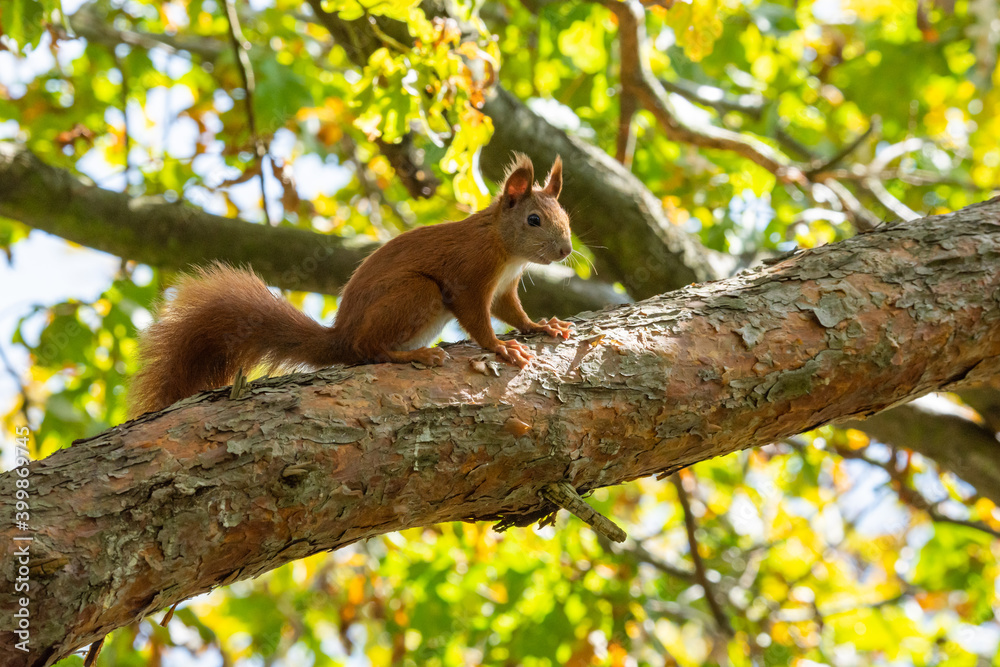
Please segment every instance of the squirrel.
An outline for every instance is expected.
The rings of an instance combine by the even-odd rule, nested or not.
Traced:
[[[461,221],[425,226],[402,233],[375,251],[360,264],[344,287],[333,326],[320,324],[271,291],[255,273],[217,262],[179,280],[174,297],[159,308],[158,319],[139,338],[140,369],[132,381],[129,400],[131,416],[159,410],[196,392],[231,385],[238,371],[264,365],[270,373],[283,369],[380,362],[418,362],[428,366],[441,366],[448,356],[443,349],[428,347],[453,317],[482,346],[510,364],[523,369],[533,357],[522,343],[498,340],[491,325],[491,314],[524,333],[543,333],[568,340],[571,324],[555,318],[534,322],[525,314],[516,292],[526,263],[546,264],[565,259],[572,252],[569,217],[557,201],[562,185],[562,161],[557,157],[542,188],[535,186],[533,164],[527,156],[516,153],[500,192],[489,206]]]

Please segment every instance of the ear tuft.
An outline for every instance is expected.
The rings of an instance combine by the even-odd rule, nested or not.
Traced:
[[[561,157],[557,155],[548,175],[546,181],[544,188],[545,193],[557,199],[562,189],[562,164]]]
[[[525,196],[530,195],[534,182],[534,174],[532,162],[527,156],[521,153],[514,153],[514,159],[507,170],[502,191],[502,198],[504,205],[513,206]]]

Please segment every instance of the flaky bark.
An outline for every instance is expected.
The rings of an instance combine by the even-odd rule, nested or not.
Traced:
[[[959,388],[1000,371],[1000,198],[958,212],[885,228],[844,242],[800,253],[778,265],[578,318],[576,338],[560,345],[539,337],[524,339],[540,356],[524,372],[497,365],[498,376],[473,372],[481,349],[462,344],[448,347],[453,358],[439,370],[374,364],[256,382],[247,398],[231,401],[226,390],[203,394],[111,430],[30,465],[32,560],[32,653],[18,653],[10,632],[0,632],[0,656],[7,665],[44,665],[138,618],[219,585],[251,577],[294,559],[394,530],[452,520],[502,520],[503,525],[524,525],[552,510],[537,494],[547,484],[566,480],[581,491],[620,483],[792,435],[835,420],[864,417],[929,391]],[[0,542],[9,551],[16,531],[6,504]],[[15,474],[0,476],[0,496],[13,499]],[[3,553],[4,576],[11,580],[11,553]],[[8,619],[14,604],[9,595],[1,600]]]

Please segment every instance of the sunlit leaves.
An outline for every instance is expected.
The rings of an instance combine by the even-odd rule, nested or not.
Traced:
[[[309,90],[298,74],[289,67],[281,64],[273,57],[255,59],[256,89],[255,106],[262,131],[272,132],[286,124],[288,120],[296,114],[300,108],[312,106],[313,100]]]
[[[569,56],[575,66],[589,74],[594,74],[603,70],[607,66],[608,52],[605,46],[605,32],[602,19],[597,15],[593,15],[587,20],[573,22],[568,29],[559,34],[559,44],[561,51]]]
[[[0,249],[5,255],[7,260],[10,261],[13,244],[27,237],[30,230],[24,225],[15,221],[0,217]]]
[[[27,399],[44,401],[44,415],[38,429],[37,456],[45,456],[79,438],[88,437],[122,421],[125,414],[125,380],[134,370],[136,317],[141,321],[157,293],[157,284],[153,281],[142,287],[128,279],[115,281],[97,301],[87,304],[72,302],[57,304],[47,311],[36,311],[21,319],[14,341],[24,345],[31,355],[31,377],[33,388]],[[43,324],[37,336],[24,334],[25,330],[35,329],[40,318]]]
[[[12,46],[24,52],[32,47],[37,47],[46,29],[47,23],[51,20],[52,12],[59,9],[60,3],[56,0],[8,0],[0,10],[0,37],[5,35],[13,42]]]
[[[441,162],[446,173],[456,174],[453,185],[456,196],[460,202],[477,209],[484,207],[489,201],[489,193],[473,163],[475,153],[488,142],[493,130],[492,120],[470,106],[464,110],[460,128],[451,142]]]
[[[476,109],[483,104],[485,87],[495,81],[499,64],[497,45],[491,40],[478,43],[466,40],[452,21],[435,20],[432,24],[417,26],[422,37],[415,48],[405,53],[398,53],[389,46],[378,49],[371,55],[363,76],[355,85],[355,107],[360,110],[356,123],[369,139],[377,138],[390,143],[398,142],[412,129],[428,137],[433,143],[448,146],[440,164],[445,173],[456,174],[454,189],[459,201],[470,206],[480,206],[487,201],[485,190],[473,172],[474,154],[489,141],[493,124]],[[459,115],[459,123],[450,119],[455,112]]]
[[[367,16],[381,16],[402,21],[410,21],[415,19],[414,12],[420,0],[324,0],[324,9],[336,13],[344,20],[350,21]]]
[[[722,34],[722,21],[719,14],[719,8],[715,0],[692,0],[692,2],[676,2],[667,13],[667,22],[674,30],[677,44],[683,48],[686,55],[693,61],[700,61],[711,53],[715,42]]]
[[[964,619],[973,623],[980,623],[992,617],[992,605],[997,597],[994,588],[998,573],[997,558],[991,548],[992,539],[980,531],[960,526],[936,524],[932,538],[922,547],[912,582],[930,592],[949,593],[949,606],[957,610]]]

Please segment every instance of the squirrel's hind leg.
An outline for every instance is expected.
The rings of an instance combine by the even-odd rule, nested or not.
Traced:
[[[427,366],[441,366],[448,357],[447,353],[442,348],[432,348],[424,347],[413,350],[389,351],[385,353],[386,358],[393,363],[401,363],[418,362]]]
[[[384,296],[366,307],[363,319],[355,333],[355,348],[361,357],[377,362],[407,363],[415,361],[430,366],[441,366],[448,355],[443,350],[426,347],[438,337],[443,327],[452,317],[451,313],[445,308],[441,291],[435,282],[422,275],[412,274],[400,280],[395,291]]]

